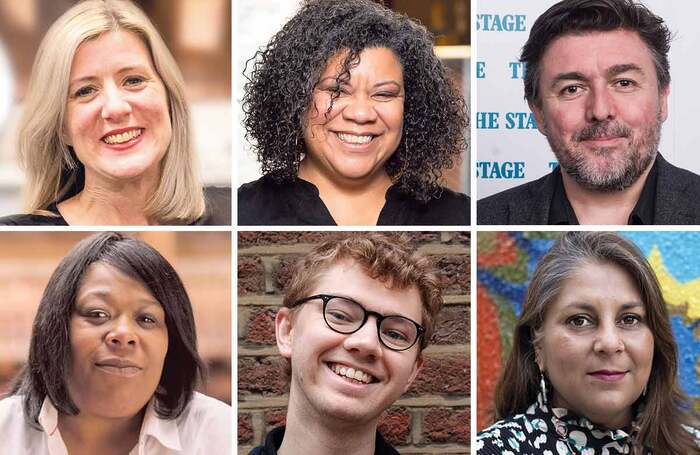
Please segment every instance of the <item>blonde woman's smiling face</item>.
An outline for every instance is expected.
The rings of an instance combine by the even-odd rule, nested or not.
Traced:
[[[97,179],[116,181],[147,177],[158,180],[159,174],[159,164],[170,144],[172,133],[166,89],[154,67],[150,53],[142,39],[132,32],[124,31],[111,31],[83,43],[77,49],[71,67],[68,98],[63,130],[64,141],[73,148],[80,162],[85,166],[86,180]]]
[[[575,274],[565,280],[559,296],[547,310],[539,341],[535,347],[537,364],[551,382],[553,388],[550,399],[554,407],[563,407],[607,427],[620,428],[629,424],[632,417],[632,405],[641,396],[650,376],[654,351],[654,338],[649,326],[645,307],[638,288],[630,274],[616,264],[605,262],[584,262]]]

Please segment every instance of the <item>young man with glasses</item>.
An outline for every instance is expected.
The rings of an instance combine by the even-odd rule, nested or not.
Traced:
[[[269,432],[264,445],[252,450],[252,455],[379,454],[397,454],[396,450],[383,440],[376,428],[380,414],[408,389],[423,364],[422,352],[432,335],[435,319],[442,305],[439,280],[428,259],[416,252],[404,237],[368,233],[351,235],[341,240],[325,242],[299,261],[276,319],[277,345],[282,356],[289,360],[291,378],[286,425]]]

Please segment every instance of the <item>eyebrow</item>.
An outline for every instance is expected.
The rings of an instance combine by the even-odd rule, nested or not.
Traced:
[[[143,71],[148,70],[146,66],[141,65],[130,65],[132,66],[127,66],[120,69],[115,74],[120,74],[136,70]],[[78,83],[99,79],[95,76],[83,76],[85,77],[78,78],[70,81],[68,85],[72,86]]]
[[[596,307],[592,304],[581,302],[573,302],[567,305],[563,308],[578,308],[587,311],[592,312],[596,312]],[[618,311],[625,311],[633,309],[640,307],[644,308],[644,303],[637,301],[631,301],[621,305]]]
[[[641,67],[633,63],[622,64],[614,65],[607,70],[606,74],[608,78],[616,76],[623,73],[630,72],[640,73],[638,74],[644,75],[644,72]]]
[[[618,64],[612,66],[606,70],[606,77],[611,78],[620,74],[628,72],[634,72],[643,75],[645,74],[641,67],[633,63],[626,63],[624,64]],[[582,72],[573,71],[572,72],[560,73],[555,76],[551,84],[553,88],[559,83],[563,81],[586,81],[589,79]]]
[[[113,292],[106,290],[97,288],[99,289],[90,290],[82,294],[78,295],[75,301],[76,304],[84,302],[85,300],[89,300],[96,297],[101,299],[110,305],[112,298],[111,299]],[[148,298],[138,299],[138,301],[143,307],[148,306],[153,306],[162,307],[161,303],[154,297]]]
[[[388,80],[386,81],[381,81],[374,84],[373,84],[372,88],[381,87],[379,86],[388,85],[394,85],[399,89],[403,88],[401,84],[394,80]],[[327,80],[331,80],[334,82],[338,81],[336,76],[329,76],[324,78],[319,79],[318,83],[315,85],[319,85],[323,82]],[[348,82],[343,82],[346,83]]]

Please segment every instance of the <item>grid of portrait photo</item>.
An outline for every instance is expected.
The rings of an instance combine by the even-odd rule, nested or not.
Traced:
[[[699,5],[679,0],[0,0],[0,295],[0,455],[468,455],[700,455],[700,165],[696,85]]]

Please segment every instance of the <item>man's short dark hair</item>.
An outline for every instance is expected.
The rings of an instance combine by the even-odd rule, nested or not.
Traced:
[[[539,106],[541,100],[538,86],[541,72],[540,67],[541,60],[549,45],[556,39],[565,35],[578,35],[590,32],[603,31],[612,31],[620,29],[636,32],[645,43],[650,51],[655,66],[659,90],[665,89],[670,84],[670,67],[668,57],[670,46],[671,34],[663,19],[653,13],[645,6],[632,0],[564,0],[551,7],[536,20],[532,27],[528,40],[522,50],[520,61],[526,64],[525,84],[525,100]]]
[[[166,259],[148,244],[135,238],[108,232],[91,236],[78,243],[59,264],[49,280],[41,299],[33,325],[28,362],[16,380],[11,393],[23,396],[25,420],[32,426],[40,429],[38,418],[44,400],[47,396],[59,411],[69,415],[76,415],[80,412],[69,394],[66,382],[71,370],[70,322],[75,306],[76,296],[88,269],[95,263],[107,264],[143,284],[163,307],[168,331],[168,348],[158,387],[154,393],[156,413],[163,418],[174,418],[180,415],[189,402],[198,379],[202,379],[205,373],[205,366],[197,351],[195,324],[189,297],[178,275]]]

